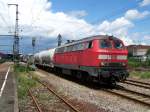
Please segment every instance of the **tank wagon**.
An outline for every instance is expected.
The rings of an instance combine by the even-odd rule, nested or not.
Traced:
[[[127,71],[127,57],[128,53],[122,41],[116,37],[104,35],[96,35],[98,36],[94,36],[86,38],[70,43],[61,46],[51,50],[43,51],[37,54],[35,54],[35,64],[39,65],[52,67],[57,73],[62,73],[67,74],[74,75],[81,79],[92,80],[96,80],[100,82],[103,82],[114,83],[118,81],[122,81],[126,79],[127,78],[129,74]]]
[[[54,68],[53,55],[54,57],[55,48],[53,49],[45,50],[35,54],[34,57],[34,62],[37,66],[41,66],[46,67]]]

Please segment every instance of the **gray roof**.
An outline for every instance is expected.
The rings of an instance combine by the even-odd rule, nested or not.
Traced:
[[[94,35],[96,36],[92,36],[81,39],[73,41],[74,42],[67,43],[56,48],[59,48],[71,45],[79,43],[85,41],[90,41],[94,39],[108,39],[109,38],[115,40],[121,40],[113,36],[103,35]]]

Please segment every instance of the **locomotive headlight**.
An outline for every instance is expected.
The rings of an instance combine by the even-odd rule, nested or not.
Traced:
[[[126,63],[122,63],[123,66],[126,66]]]
[[[101,62],[101,66],[105,66],[105,63],[103,62]]]
[[[125,55],[118,55],[117,58],[119,60],[127,60],[127,56]]]

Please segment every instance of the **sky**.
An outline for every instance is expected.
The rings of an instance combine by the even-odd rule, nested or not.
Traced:
[[[10,35],[14,34],[15,24],[15,10],[16,12],[15,6],[8,6],[8,4],[13,3],[17,3],[19,6],[19,25],[20,47],[20,53],[32,53],[32,47],[31,42],[33,37],[37,38],[36,39],[36,53],[40,50],[56,47],[57,45],[57,38],[58,34],[61,34],[63,38],[63,43],[68,39],[74,40],[83,38],[89,36],[102,34],[113,35],[123,40],[125,45],[138,44],[150,45],[150,0],[0,0],[0,25],[1,23],[0,30],[0,35]],[[0,36],[0,52],[11,52],[12,50],[13,37]],[[8,46],[1,46],[2,45],[10,45]]]

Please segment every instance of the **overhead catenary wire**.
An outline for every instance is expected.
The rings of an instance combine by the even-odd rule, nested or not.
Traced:
[[[10,17],[9,17],[9,8],[7,7],[7,4],[3,3],[2,1],[0,2],[2,4],[2,6],[5,9],[5,11],[8,11],[8,15],[5,13],[4,14],[0,12],[0,18],[1,18],[1,20],[3,21],[10,31],[10,27],[11,26],[9,20],[10,20]],[[5,17],[8,16],[8,18]],[[2,10],[3,11],[3,10]],[[5,14],[5,15],[4,15]]]
[[[9,23],[10,25],[8,26],[9,30],[8,34],[9,33],[12,33],[12,29],[10,28],[14,25],[11,25],[11,20],[9,8],[9,5],[8,7],[8,13]]]
[[[8,24],[5,19],[2,15],[0,12],[0,14],[1,20],[6,24]]]

